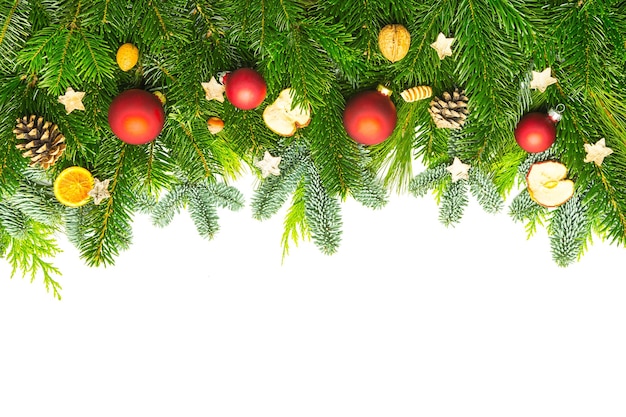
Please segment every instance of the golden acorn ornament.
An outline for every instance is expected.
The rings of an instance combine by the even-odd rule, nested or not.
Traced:
[[[66,147],[64,135],[60,132],[57,125],[44,120],[42,116],[31,115],[17,119],[17,124],[13,131],[18,141],[16,148],[22,151],[22,156],[30,159],[30,166],[40,165],[44,170],[50,168],[62,155]]]
[[[405,90],[400,93],[401,97],[407,102],[412,102],[422,100],[431,97],[433,93],[432,88],[429,86],[420,85],[422,86],[416,86]]]
[[[460,129],[465,122],[469,113],[468,108],[468,98],[465,94],[464,90],[455,89],[452,93],[444,92],[441,97],[435,97],[430,103],[429,113],[438,128]]]
[[[408,52],[410,44],[410,33],[402,24],[390,24],[385,26],[380,30],[378,40],[379,48],[383,56],[392,62],[396,62],[405,57]]]

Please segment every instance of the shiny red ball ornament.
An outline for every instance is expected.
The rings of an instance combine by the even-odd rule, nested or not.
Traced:
[[[375,145],[381,143],[391,136],[397,122],[397,115],[395,106],[390,98],[391,91],[381,86],[375,91],[366,91],[359,93],[354,96],[347,102],[343,115],[343,121],[344,127],[349,137],[361,144],[368,145]]]
[[[118,138],[126,143],[134,145],[139,145],[147,143],[155,139],[160,133],[164,125],[165,117],[165,113],[161,101],[153,94],[144,90],[138,89],[131,89],[123,92],[114,99],[109,107],[108,114],[108,121],[111,129]]]
[[[521,118],[514,132],[516,141],[521,148],[528,152],[533,153],[543,152],[552,146],[556,138],[556,124],[560,119],[560,113],[552,110],[547,114],[536,112],[532,112],[525,115]]]
[[[241,68],[227,74],[224,78],[225,92],[226,96],[232,105],[242,110],[251,110],[257,107],[262,103],[266,96],[267,88],[264,78],[259,73],[252,69],[248,68]]]

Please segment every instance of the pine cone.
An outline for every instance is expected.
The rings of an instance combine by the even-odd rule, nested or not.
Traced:
[[[30,158],[30,165],[33,166],[38,164],[44,169],[51,167],[63,153],[66,147],[64,135],[60,133],[57,125],[47,121],[44,122],[43,117],[37,117],[35,114],[18,119],[16,127],[13,131],[20,142],[16,144],[16,148],[23,150],[22,155],[27,158]]]
[[[468,99],[463,90],[459,91],[456,87],[453,93],[444,92],[442,98],[436,97],[431,101],[429,111],[437,127],[441,128],[460,129],[465,122],[469,112],[467,108]]]

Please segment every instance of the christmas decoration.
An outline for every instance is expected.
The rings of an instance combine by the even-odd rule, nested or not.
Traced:
[[[85,168],[78,166],[71,166],[63,170],[56,178],[53,185],[53,191],[55,196],[60,203],[69,207],[79,207],[85,205],[89,200],[89,193],[94,187],[94,179],[91,173]]]
[[[60,133],[57,125],[47,121],[42,118],[35,115],[29,115],[17,120],[17,125],[13,131],[19,142],[14,146],[22,151],[22,156],[30,159],[30,166],[38,165],[44,169],[51,167],[62,155],[66,147],[64,135]]]
[[[242,110],[251,110],[257,107],[262,103],[266,96],[267,88],[265,81],[261,75],[256,71],[250,68],[241,68],[228,74],[224,79],[226,96],[232,105]]]
[[[64,95],[59,96],[58,102],[64,105],[67,113],[68,114],[75,110],[85,110],[82,100],[85,96],[85,92],[78,92],[74,91],[72,87],[68,87]]]
[[[405,90],[400,93],[401,97],[407,102],[412,102],[422,100],[431,97],[433,93],[431,86],[416,86]]]
[[[99,205],[104,199],[110,198],[110,194],[108,190],[110,179],[107,179],[101,182],[98,178],[94,178],[94,185],[92,189],[88,192],[88,196],[92,197],[95,205]]]
[[[301,106],[293,106],[292,89],[288,88],[281,91],[276,100],[270,105],[266,107],[263,113],[263,119],[270,130],[282,136],[290,137],[294,135],[298,128],[306,127],[310,123],[311,117],[310,108],[305,108]]]
[[[207,100],[216,100],[223,103],[224,101],[224,96],[225,88],[223,84],[217,81],[217,79],[213,76],[208,83],[205,82],[201,83],[203,89],[204,89]]]
[[[556,207],[561,205],[571,198],[574,193],[574,182],[566,178],[567,174],[567,168],[561,163],[556,161],[548,160],[534,163],[531,167],[526,177],[528,191],[532,200],[541,205],[549,208]]]
[[[130,70],[137,64],[138,60],[139,52],[138,48],[134,45],[130,43],[125,43],[118,48],[116,55],[116,61],[120,69],[125,72]]]
[[[530,89],[537,89],[542,93],[546,91],[547,87],[557,82],[557,79],[551,77],[551,69],[552,68],[548,67],[541,72],[532,71],[533,78],[530,83]]]
[[[348,135],[357,142],[366,145],[373,145],[381,143],[389,137],[395,128],[397,121],[397,117],[395,105],[390,99],[391,91],[383,86],[378,86],[377,90],[373,91],[370,90],[359,93],[352,97],[347,103],[343,115],[343,124]]]
[[[454,38],[447,38],[443,33],[439,33],[437,38],[435,42],[430,45],[433,49],[435,49],[437,53],[440,60],[442,60],[447,56],[452,56],[451,46],[456,39]]]
[[[464,90],[455,89],[452,93],[444,92],[442,98],[436,97],[431,101],[429,111],[432,118],[438,128],[459,129],[463,126],[469,113],[468,108],[468,98],[465,94]]]
[[[584,148],[586,153],[584,160],[585,163],[594,162],[597,166],[601,166],[603,162],[605,157],[613,153],[613,149],[606,147],[605,138],[599,139],[599,141],[592,145],[590,144],[584,144]]]
[[[462,163],[462,161],[457,157],[455,157],[452,164],[445,169],[450,172],[452,179],[452,183],[462,179],[469,180],[469,170],[471,167],[470,165]]]
[[[391,24],[383,27],[379,32],[378,41],[379,48],[383,56],[392,62],[396,62],[405,57],[409,49],[411,37],[409,32],[403,25],[397,24]]]
[[[211,134],[216,134],[223,130],[224,126],[224,121],[221,119],[217,117],[210,117],[207,121],[207,127]]]
[[[556,137],[556,124],[561,118],[561,114],[558,110],[551,109],[548,114],[537,112],[528,113],[521,118],[514,132],[515,139],[519,146],[527,152],[536,153],[545,151],[551,147],[555,141]]]
[[[108,120],[112,131],[119,139],[129,144],[138,145],[147,143],[155,139],[160,133],[163,127],[165,119],[165,113],[159,99],[152,94],[144,90],[136,89],[132,89],[123,92],[116,97],[111,104],[108,111]]]
[[[5,117],[0,125],[0,205],[15,204],[14,219],[0,221],[0,255],[18,271],[41,275],[55,292],[54,269],[43,256],[55,252],[24,242],[56,242],[42,230],[61,231],[78,246],[81,258],[90,266],[112,265],[122,249],[129,247],[134,213],[146,211],[165,222],[186,207],[203,237],[212,238],[218,229],[214,207],[239,207],[236,191],[224,184],[235,183],[268,150],[282,157],[263,181],[255,182],[255,216],[267,218],[287,203],[283,249],[289,240],[310,238],[326,254],[339,250],[342,202],[352,197],[366,207],[382,208],[391,192],[432,190],[441,206],[439,221],[449,226],[458,223],[470,193],[478,199],[484,211],[495,212],[519,180],[524,182],[532,164],[550,158],[568,162],[568,177],[576,182],[576,194],[565,203],[549,211],[532,200],[526,186],[509,207],[533,231],[549,224],[556,262],[563,265],[581,254],[561,242],[606,241],[626,246],[626,179],[621,168],[626,165],[626,127],[623,14],[620,2],[561,2],[547,11],[543,2],[525,2],[523,9],[512,7],[449,7],[449,2],[406,0],[400,8],[381,7],[379,2],[350,0],[310,5],[311,1],[213,2],[208,10],[203,2],[151,1],[149,7],[130,7],[128,0],[108,0],[104,6],[84,7],[85,2],[69,1],[4,2],[0,50],[0,106]],[[262,118],[264,99],[252,112],[238,110],[234,99],[225,105],[226,85],[236,79],[234,71],[221,76],[225,68],[255,67],[264,76],[253,90],[276,98],[287,85],[310,107],[311,123],[290,138],[273,133]],[[112,200],[79,210],[50,210],[50,179],[66,166],[79,164],[110,179]],[[154,113],[134,103],[126,107],[142,109],[140,116],[112,123],[124,130],[164,129],[159,140],[136,149],[117,142],[102,119],[118,92],[134,88],[167,95],[167,126],[162,102],[152,106]],[[558,143],[539,153],[535,147],[520,163],[522,149],[511,148],[512,129],[525,126],[525,115],[558,98],[567,104],[567,117],[558,129]],[[393,64],[378,51],[378,30],[392,20],[410,22],[410,54]],[[393,106],[397,97],[384,97],[380,108],[371,97],[356,107],[345,104],[378,79],[399,90],[397,114]],[[141,51],[133,68],[124,72],[116,62],[116,50],[129,36]],[[59,103],[69,86],[83,94],[84,111]],[[467,179],[453,181],[449,168],[455,156],[470,166]],[[208,118],[223,118],[227,128],[211,137]],[[32,225],[19,230],[21,242],[14,246],[8,224]],[[343,116],[364,111],[367,117],[344,124]],[[44,227],[28,213],[49,214]],[[458,100],[446,85],[459,82]],[[415,164],[430,168],[414,179]],[[605,150],[594,141],[604,136],[610,147]],[[358,130],[362,139],[350,139],[349,129]],[[132,134],[131,143],[152,140]],[[425,95],[431,96],[423,103],[406,104]],[[23,199],[26,187],[38,198]],[[471,106],[460,88],[471,94]],[[17,207],[26,200],[29,211]],[[451,56],[455,62],[439,61]],[[241,92],[240,82],[232,89]]]
[[[153,93],[159,100],[163,106],[166,104],[166,99],[165,95],[162,92],[158,91],[153,92]]]
[[[279,165],[281,161],[281,157],[274,157],[267,151],[265,151],[263,160],[256,161],[254,165],[260,169],[262,174],[262,178],[266,178],[270,175],[280,176],[280,172]]]

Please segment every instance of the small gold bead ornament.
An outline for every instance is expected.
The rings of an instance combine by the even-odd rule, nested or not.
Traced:
[[[405,57],[408,52],[410,44],[410,33],[402,24],[390,24],[383,27],[379,33],[378,42],[380,51],[385,58],[392,62],[396,62]]]

